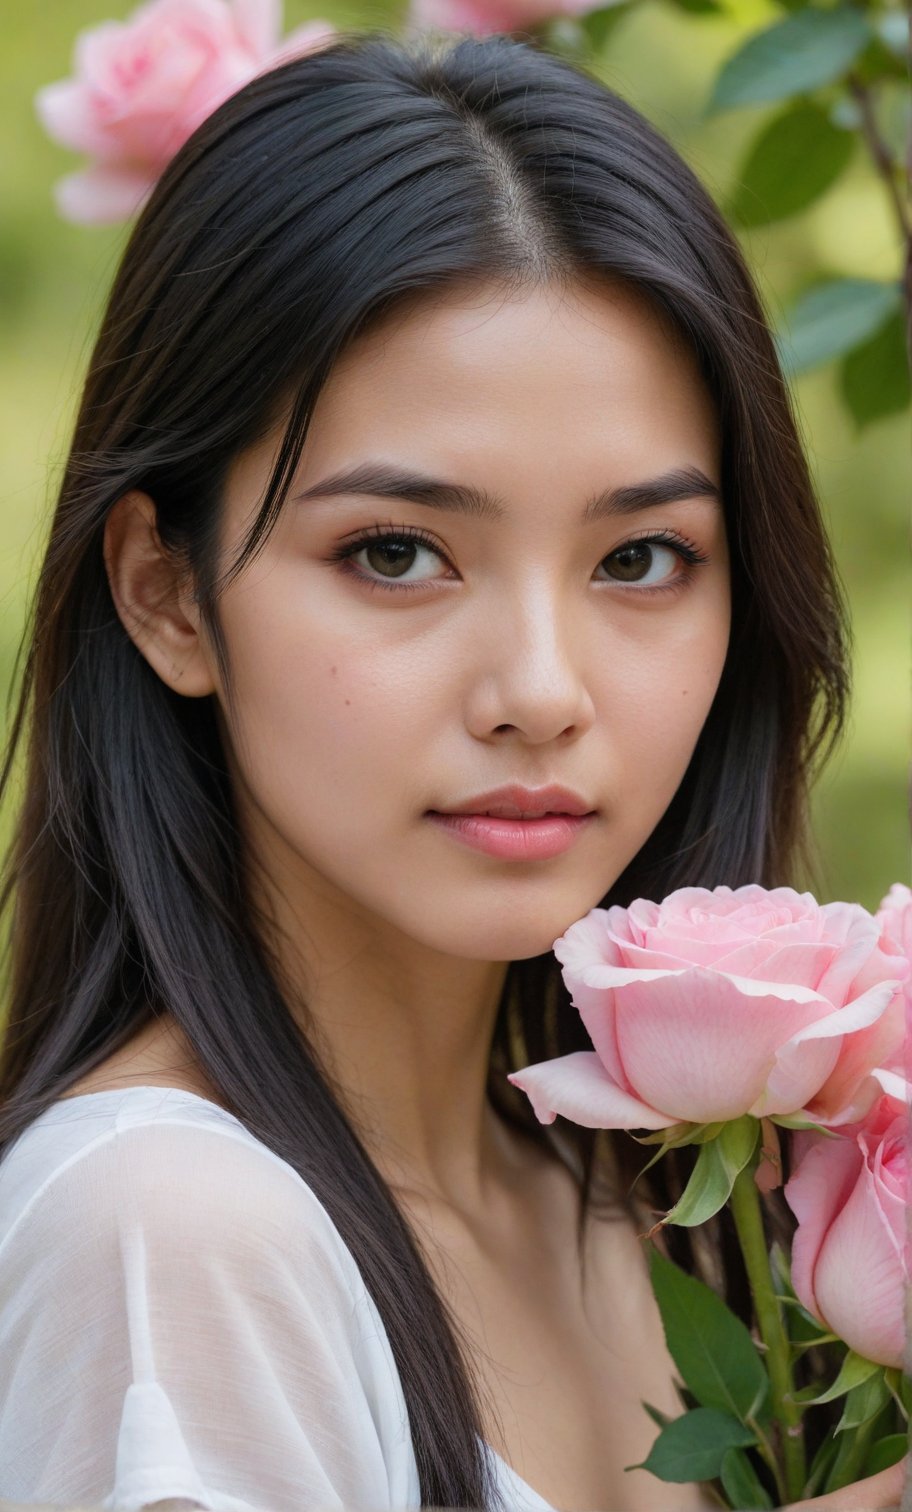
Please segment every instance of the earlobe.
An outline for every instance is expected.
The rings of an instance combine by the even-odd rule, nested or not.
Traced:
[[[104,530],[104,560],[114,605],[126,632],[159,677],[175,691],[189,697],[201,697],[217,691],[202,633],[202,619],[186,582],[185,570],[159,539],[155,504],[148,494],[133,489],[119,499],[110,512]]]

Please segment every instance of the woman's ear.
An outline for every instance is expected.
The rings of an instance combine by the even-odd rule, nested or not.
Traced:
[[[176,692],[191,697],[203,697],[217,690],[207,645],[202,638],[202,618],[186,577],[186,570],[164,546],[158,534],[155,504],[149,496],[137,489],[121,496],[108,515],[104,535],[104,559],[114,604],[128,634],[159,677]]]

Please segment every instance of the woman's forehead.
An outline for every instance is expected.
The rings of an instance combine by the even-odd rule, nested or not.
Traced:
[[[509,297],[437,299],[383,324],[344,352],[317,399],[308,436],[309,459],[315,468],[357,445],[386,448],[405,443],[435,452],[455,451],[455,459],[501,452],[515,459],[516,449],[597,455],[600,439],[625,453],[662,444],[662,437],[713,433],[715,409],[688,346],[674,337],[643,296],[625,289],[546,289]]]

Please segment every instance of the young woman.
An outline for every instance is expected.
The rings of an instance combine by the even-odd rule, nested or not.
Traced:
[[[839,735],[847,693],[844,608],[767,324],[733,237],[686,165],[630,105],[569,64],[506,37],[409,47],[379,33],[340,41],[260,77],[215,111],[171,162],[131,235],[97,339],[41,576],[11,754],[27,739],[25,792],[5,890],[11,913],[11,989],[0,1070],[0,1494],[15,1500],[92,1501],[129,1512],[158,1502],[230,1512],[436,1507],[690,1512],[714,1504],[708,1486],[669,1486],[639,1468],[657,1431],[642,1401],[674,1417],[681,1409],[638,1234],[673,1200],[693,1148],[628,1190],[644,1159],[635,1141],[566,1124],[540,1127],[508,1071],[589,1043],[561,981],[552,942],[589,909],[684,886],[788,882],[806,846],[806,793],[813,763]],[[702,1255],[680,1229],[663,1241],[744,1303],[743,1279],[721,1220]],[[866,1483],[872,1507],[898,1498],[891,1471]]]

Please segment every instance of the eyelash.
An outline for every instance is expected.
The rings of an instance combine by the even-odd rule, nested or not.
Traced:
[[[411,543],[424,546],[446,562],[445,554],[427,533],[415,526],[394,526],[391,521],[386,524],[377,523],[361,532],[352,540],[339,544],[331,554],[330,560],[339,564],[342,570],[372,590],[403,592],[426,590],[431,580],[408,583],[369,578],[349,561],[365,546],[379,542]],[[612,555],[629,547],[647,543],[670,546],[679,555],[686,569],[668,583],[640,588],[630,584],[630,589],[641,595],[656,594],[678,591],[689,582],[696,566],[708,562],[709,556],[702,552],[688,538],[671,531],[656,528],[622,543],[607,555]],[[619,582],[617,586],[623,589],[628,585]]]

